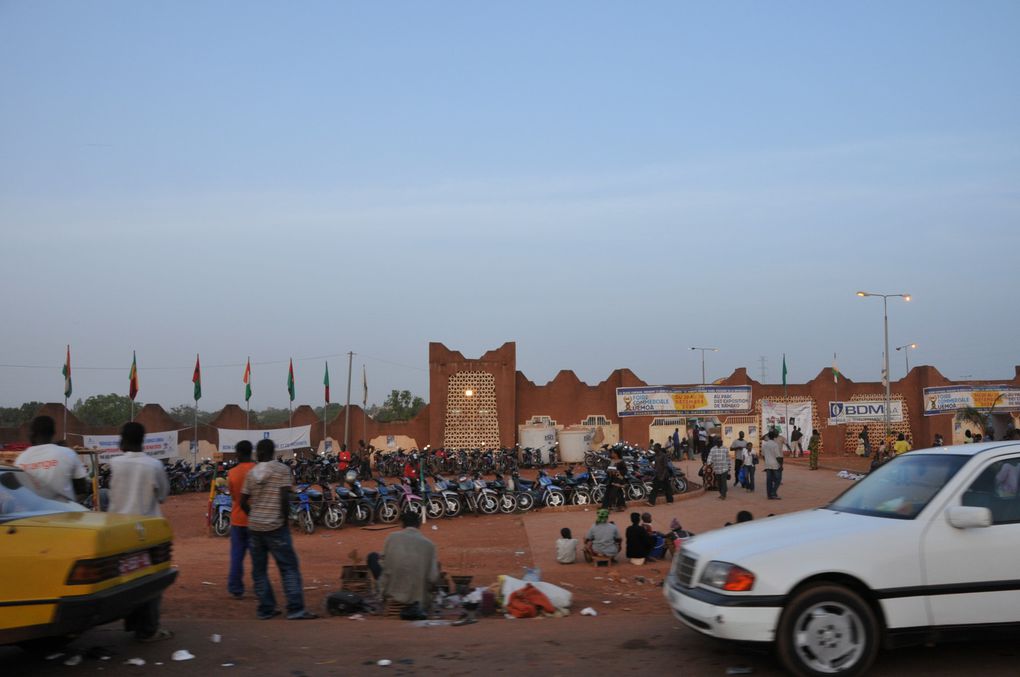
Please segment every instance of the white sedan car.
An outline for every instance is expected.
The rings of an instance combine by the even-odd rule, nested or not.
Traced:
[[[970,637],[988,638],[994,632],[1015,633],[1020,627],[1020,442],[992,443],[913,451],[900,456],[858,482],[825,507],[736,525],[699,536],[685,543],[675,558],[663,591],[678,619],[693,629],[718,638],[743,642],[773,643],[785,668],[799,675],[860,674],[868,669],[882,644],[886,647]]]

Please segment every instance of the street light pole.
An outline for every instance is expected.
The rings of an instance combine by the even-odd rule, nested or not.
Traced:
[[[705,352],[708,351],[716,352],[720,349],[713,347],[691,347],[691,351],[697,350],[701,351],[702,382],[703,386],[706,382],[705,365]]]
[[[917,349],[917,343],[911,343],[896,347],[896,349],[898,352],[902,350],[904,355],[905,361],[905,373],[909,373],[909,359],[908,355],[910,349]]]
[[[908,303],[912,297],[908,294],[884,294],[858,291],[856,296],[863,297],[881,297],[883,301],[884,335],[884,370],[885,392],[884,411],[885,433],[885,438],[887,441],[891,430],[891,381],[889,367],[888,311],[887,308],[887,302],[889,298],[901,297]]]

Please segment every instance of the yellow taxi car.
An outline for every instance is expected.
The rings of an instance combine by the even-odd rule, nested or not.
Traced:
[[[163,518],[122,515],[87,511],[77,504],[43,498],[32,491],[24,473],[17,468],[0,466],[0,645],[19,644],[27,648],[44,649],[56,647],[89,628],[123,618],[142,603],[158,595],[176,579],[177,571],[171,565],[172,533],[169,523]]]

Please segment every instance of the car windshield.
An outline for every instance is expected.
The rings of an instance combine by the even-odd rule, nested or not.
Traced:
[[[20,471],[0,469],[0,522],[41,515],[86,510],[83,506],[76,503],[60,501],[41,497],[32,490],[25,479],[24,473]]]
[[[936,454],[906,454],[890,461],[855,484],[827,506],[829,510],[896,519],[914,519],[943,487],[971,457],[964,455]]]

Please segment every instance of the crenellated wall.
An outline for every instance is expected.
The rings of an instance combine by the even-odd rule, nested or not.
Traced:
[[[537,385],[516,369],[516,344],[510,341],[474,360],[435,342],[429,344],[429,403],[412,420],[384,423],[365,416],[361,406],[351,405],[349,435],[351,447],[356,448],[358,440],[388,435],[403,435],[417,440],[419,445],[441,446],[448,431],[461,435],[450,439],[464,439],[464,413],[446,411],[451,391],[460,410],[471,404],[481,409],[472,413],[485,417],[485,431],[491,431],[489,390],[484,403],[461,397],[466,383],[478,382],[493,390],[499,445],[510,447],[516,443],[517,426],[536,416],[549,416],[562,426],[580,424],[588,415],[604,415],[610,423],[619,425],[620,439],[637,443],[647,442],[652,417],[617,417],[615,388],[649,385],[628,369],[617,369],[596,386],[583,383],[572,370],[562,370],[547,384]],[[855,427],[848,436],[847,426],[827,426],[828,401],[884,397],[883,385],[878,382],[855,382],[843,377],[834,385],[830,368],[823,368],[814,379],[802,384],[762,384],[750,378],[743,367],[718,383],[725,385],[749,385],[752,389],[752,411],[757,411],[760,399],[786,397],[812,400],[826,453],[841,453],[848,448],[847,440],[855,440]],[[925,417],[921,391],[927,387],[954,385],[1008,385],[1020,387],[1020,367],[1015,367],[1012,378],[983,381],[950,381],[932,366],[916,366],[902,379],[891,384],[892,396],[904,399],[908,421],[897,428],[911,434],[916,447],[929,445],[937,433],[948,442],[952,440],[953,416],[949,414]],[[151,432],[178,429],[181,442],[193,439],[191,422],[174,420],[157,404],[147,404],[135,416]],[[209,424],[199,424],[199,438],[214,445],[218,443],[217,428],[245,428],[245,410],[233,404],[225,406]],[[316,448],[323,439],[323,423],[310,406],[302,405],[293,411],[293,425],[311,425],[311,445]],[[78,444],[80,434],[116,434],[117,428],[86,426],[69,413],[66,420],[71,444]],[[326,423],[326,433],[337,445],[344,440],[345,413],[342,409],[337,417]],[[0,443],[23,442],[28,440],[28,423],[18,428],[0,429]],[[52,416],[57,424],[57,439],[64,438],[62,404],[45,404],[38,413]],[[276,426],[251,426],[256,430]],[[871,432],[878,436],[880,424]],[[485,434],[496,438],[494,430]]]

